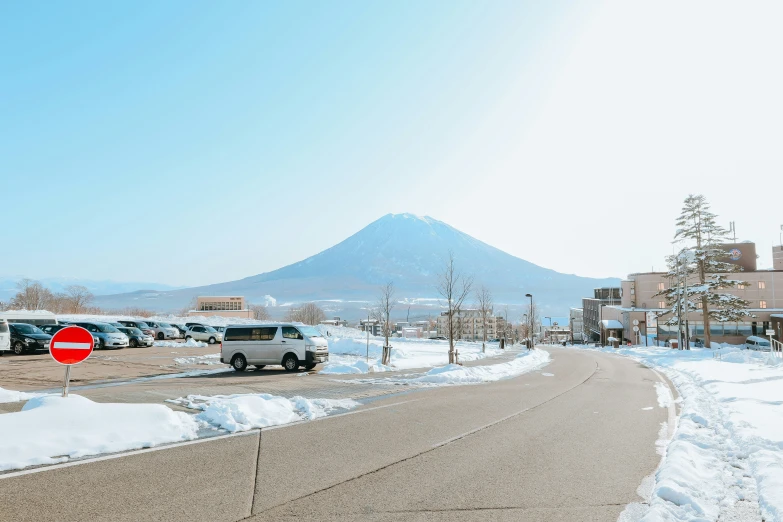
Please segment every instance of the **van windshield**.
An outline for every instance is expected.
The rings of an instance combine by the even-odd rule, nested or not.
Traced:
[[[297,326],[297,329],[304,335],[308,337],[322,337],[321,333],[315,328],[310,326]]]

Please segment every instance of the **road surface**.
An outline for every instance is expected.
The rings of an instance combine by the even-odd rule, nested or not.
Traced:
[[[654,448],[662,422],[667,421],[667,409],[657,407],[656,374],[629,359],[598,352],[548,348],[554,360],[541,371],[490,384],[437,388],[381,397],[350,413],[314,421],[221,438],[0,476],[0,520],[27,521],[67,520],[266,521],[295,520],[325,521],[468,520],[614,521],[628,503],[642,501],[635,492],[643,478],[653,473],[660,459]]]

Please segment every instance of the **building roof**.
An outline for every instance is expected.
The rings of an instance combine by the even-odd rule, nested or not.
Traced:
[[[602,320],[601,323],[603,328],[608,329],[623,329],[623,324],[616,320]]]

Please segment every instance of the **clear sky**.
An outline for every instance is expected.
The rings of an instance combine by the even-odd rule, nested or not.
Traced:
[[[726,224],[736,220],[739,238],[756,241],[765,267],[783,221],[780,203],[783,131],[783,71],[780,67],[783,11],[779,2],[468,1],[170,2],[4,2],[0,4],[0,183],[7,254],[0,256],[0,275],[55,276],[192,285],[226,281],[272,270],[326,249],[388,212],[410,212],[434,217],[514,255],[563,272],[592,276],[624,276],[629,272],[663,268],[681,202],[689,192],[703,192]]]

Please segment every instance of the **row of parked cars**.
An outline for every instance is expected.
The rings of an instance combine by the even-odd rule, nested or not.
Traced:
[[[22,322],[10,322],[0,318],[0,356],[5,351],[10,350],[19,355],[40,350],[48,350],[52,336],[58,331],[70,325],[83,327],[92,334],[95,349],[119,349],[127,347],[148,347],[153,345],[155,340],[192,339],[213,344],[222,342],[223,327],[213,327],[199,323],[187,323],[183,325],[143,320],[122,320],[115,322],[71,321],[59,321],[54,324],[35,325]]]

